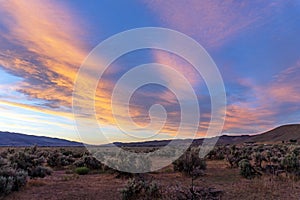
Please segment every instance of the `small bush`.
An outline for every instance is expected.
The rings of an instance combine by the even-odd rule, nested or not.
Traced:
[[[189,176],[193,177],[197,177],[204,174],[204,172],[203,172],[206,168],[206,164],[205,160],[200,158],[198,152],[193,150],[189,150],[177,160],[173,163],[174,169],[174,171],[177,171],[182,172]]]
[[[20,152],[13,154],[9,157],[10,164],[9,164],[12,168],[16,169],[20,169],[26,171],[31,178],[39,177],[43,178],[47,175],[51,175],[51,170],[47,168],[43,167],[43,165],[46,161],[46,160],[43,155],[39,157],[39,156],[35,154],[38,153],[36,147],[31,147],[33,148],[28,148],[23,151],[25,152]]]
[[[8,164],[6,159],[5,159],[1,157],[0,158],[0,167],[2,167]]]
[[[131,154],[127,154],[126,152],[120,151],[119,153],[114,156],[109,157],[111,156],[105,158],[105,164],[112,168],[117,170],[121,174],[125,172],[123,171],[132,172],[139,173],[144,172],[151,171],[152,162],[151,161],[150,157],[146,155],[143,155],[138,157]],[[127,174],[126,172],[124,173]]]
[[[52,174],[52,170],[46,167],[41,166],[37,166],[39,167],[36,167],[31,170],[30,169],[29,175],[31,178],[35,178],[38,177],[43,178],[48,175],[51,175]]]
[[[2,193],[2,195],[6,195],[12,192],[13,191],[18,191],[21,187],[25,185],[27,181],[27,172],[26,172],[23,170],[15,170],[11,168],[0,169],[0,197]]]
[[[90,169],[96,169],[94,170],[100,169],[104,168],[103,167],[102,163],[95,158],[96,157],[89,156],[85,156],[83,157],[79,160],[75,161],[73,164],[77,167],[86,167]]]
[[[149,200],[156,199],[160,199],[161,195],[160,187],[156,182],[150,181],[146,181],[145,179],[141,178],[133,178],[135,179],[130,179],[127,184],[126,187],[121,190],[123,200],[140,199]]]
[[[287,155],[283,158],[283,159],[280,164],[287,172],[292,173],[299,171],[300,167],[300,164],[297,156],[295,155],[297,154],[292,153]]]
[[[251,165],[249,161],[250,160],[244,159],[239,162],[240,174],[241,175],[245,178],[250,179],[254,178],[256,174],[253,167]]]
[[[58,167],[58,168],[70,165],[70,164],[74,163],[75,159],[70,156],[66,156],[61,153],[60,153],[56,151],[54,152],[53,153],[49,155],[47,162],[50,167]]]
[[[81,175],[85,175],[89,173],[90,169],[86,167],[79,167],[75,169],[75,173]]]
[[[205,199],[214,200],[220,200],[223,194],[223,191],[212,188],[192,187],[187,187],[176,185],[178,186],[173,186],[166,188],[165,189],[163,193],[163,199],[170,200],[201,200]]]

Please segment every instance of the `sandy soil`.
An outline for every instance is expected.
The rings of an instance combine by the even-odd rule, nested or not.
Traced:
[[[52,175],[43,179],[29,180],[29,183],[22,190],[11,194],[4,199],[10,200],[30,200],[34,199],[47,200],[61,199],[68,200],[84,199],[89,200],[93,199],[108,200],[121,199],[120,189],[123,188],[127,181],[126,179],[117,179],[114,174],[96,174],[80,176],[72,174],[66,174],[65,171],[55,171]],[[246,199],[250,200],[259,199],[263,200],[272,199],[284,200],[287,199],[300,199],[300,182],[295,182],[282,178],[263,177],[263,178],[252,180],[247,180],[240,177],[237,169],[230,169],[225,165],[223,161],[209,161],[205,176],[200,178],[195,181],[196,186],[211,187],[225,191],[222,199],[226,200],[239,199]],[[164,171],[157,173],[150,174],[151,177],[164,187],[167,187],[171,185],[190,185],[192,180],[179,173],[170,172],[170,168],[166,168]]]
[[[4,199],[19,200],[21,199],[26,200],[39,199],[44,200],[67,199],[71,200],[88,199],[121,199],[119,189],[123,187],[127,180],[116,179],[114,175],[108,174],[100,174],[80,176],[74,175],[69,175],[65,174],[65,171],[55,171],[52,176],[47,177],[43,179],[33,180],[29,180],[29,183],[21,191],[13,193]]]

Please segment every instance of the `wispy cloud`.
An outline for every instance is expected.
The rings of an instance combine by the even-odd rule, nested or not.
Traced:
[[[249,31],[249,27],[255,27],[263,25],[268,19],[268,17],[276,12],[280,12],[280,9],[272,9],[280,7],[280,5],[287,3],[287,1],[267,2],[262,3],[261,1],[248,1],[248,2],[229,0],[231,1],[212,1],[208,0],[202,1],[195,0],[185,1],[178,1],[174,0],[168,1],[163,1],[155,0],[153,1],[145,1],[145,3],[152,11],[158,15],[161,23],[167,26],[175,29],[197,38],[199,42],[207,48],[211,48],[218,47],[225,43],[244,31]]]
[[[75,18],[67,9],[58,3],[50,1],[32,1],[29,3],[25,1],[3,1],[0,8],[2,16],[0,22],[6,28],[1,30],[1,42],[5,45],[1,45],[0,64],[7,71],[12,74],[23,78],[23,82],[17,90],[33,98],[51,101],[53,104],[70,106],[73,82],[79,67],[86,54],[83,47],[78,38],[82,34],[82,30],[73,23]]]
[[[36,113],[54,116],[68,120],[72,118],[71,110],[72,100],[72,93],[77,71],[88,52],[84,42],[88,34],[84,31],[86,27],[78,26],[79,17],[62,2],[33,0],[29,2],[25,1],[10,0],[2,2],[0,8],[0,67],[10,74],[20,78],[13,86],[8,84],[0,86],[0,109],[14,113],[7,118],[25,118],[24,114],[17,115],[18,109],[23,112],[31,112],[22,124],[32,123],[37,116],[36,123],[45,124],[47,120],[38,118]],[[281,11],[281,6],[289,1],[266,2],[262,3],[258,1],[245,2],[231,1],[197,1],[192,0],[187,3],[182,1],[154,1],[144,2],[152,10],[153,18],[158,18],[160,25],[181,31],[197,39],[204,47],[217,48],[242,34],[265,24],[271,15]],[[287,109],[292,113],[299,108],[300,97],[299,78],[299,62],[280,73],[269,82],[257,84],[254,77],[231,80],[235,85],[242,86],[239,92],[228,91],[229,102],[224,132],[242,133],[259,132],[278,124],[278,116]],[[133,96],[130,105],[130,115],[139,126],[145,126],[150,122],[149,109],[153,104],[162,104],[168,112],[168,118],[163,128],[163,132],[172,136],[176,133],[180,118],[180,108],[175,95],[170,90],[152,87],[142,89]],[[188,63],[174,55],[162,52],[155,51],[152,55],[155,62],[168,65],[187,78],[196,91],[201,105],[202,122],[200,123],[199,136],[203,136],[208,126],[210,118],[210,99],[207,92],[202,92],[203,81],[198,73]],[[107,71],[104,77],[99,83],[95,99],[97,116],[106,125],[115,125],[116,121],[112,115],[111,95],[118,75],[125,73],[127,68],[120,64],[118,67]],[[166,79],[169,86],[175,88],[184,93],[185,88],[180,80],[170,75],[167,71],[162,69],[157,71],[152,75],[162,79]],[[118,115],[126,124],[126,110],[122,104],[117,104]],[[62,122],[57,123],[52,119],[53,126],[61,126],[70,131],[70,127],[64,127]],[[86,85],[96,77],[91,76],[86,78]],[[88,94],[83,90],[81,95],[86,98]],[[159,121],[153,128],[160,127]],[[9,90],[14,92],[5,94]],[[4,127],[3,122],[0,126]]]
[[[30,107],[27,105],[18,104],[4,101],[0,101],[0,111],[1,109],[0,123],[1,131],[19,132],[20,133],[30,134],[53,137],[63,137],[72,140],[80,141],[78,137],[74,132],[75,132],[73,123],[68,116],[64,115],[64,113],[50,112],[47,110],[40,109],[36,109],[36,107]]]
[[[284,123],[282,117],[291,115],[299,110],[300,92],[299,81],[300,65],[298,61],[295,65],[291,66],[277,74],[271,81],[263,85],[256,85],[253,81],[246,79],[242,79],[238,80],[238,83],[244,86],[248,89],[239,94],[244,100],[239,101],[235,99],[228,104],[227,113],[226,123],[224,129],[225,132],[238,133],[253,132],[257,133],[274,127],[279,124]]]
[[[298,104],[300,101],[300,84],[299,86],[300,80],[300,61],[294,64],[296,65],[291,66],[281,72],[281,73],[274,77],[275,81],[271,84],[266,92],[271,99],[278,104],[289,103],[293,103]]]

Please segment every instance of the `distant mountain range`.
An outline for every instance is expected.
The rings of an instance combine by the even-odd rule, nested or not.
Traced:
[[[293,125],[287,125],[281,126],[272,130],[260,134],[254,135],[231,136],[227,135],[220,136],[217,144],[220,145],[232,144],[251,143],[277,143],[295,141],[300,141],[300,124],[295,124]],[[43,146],[83,146],[83,144],[78,142],[70,141],[63,139],[53,138],[42,136],[37,136],[6,132],[0,132],[0,146],[30,146],[34,145]],[[144,142],[124,143],[118,142],[112,143],[118,146],[127,147],[157,147],[164,146],[170,143],[172,140],[163,140],[159,141],[148,141]],[[193,141],[193,145],[201,145],[204,139],[200,138]],[[176,140],[172,143],[179,144],[185,142],[191,141],[191,139],[184,140]],[[112,146],[112,144],[102,145],[105,146]]]
[[[42,146],[48,146],[52,147],[57,146],[83,146],[83,144],[81,143],[76,142],[63,139],[53,138],[42,136],[37,136],[21,134],[17,133],[5,132],[0,132],[0,146],[31,146],[35,145]]]
[[[287,125],[281,126],[272,130],[268,131],[264,133],[253,136],[246,140],[246,142],[266,143],[272,143],[281,142],[283,141],[288,142],[292,140],[300,142],[300,125],[298,124],[295,124],[291,125]]]
[[[220,136],[218,140],[217,145],[235,144],[248,143],[260,143],[264,144],[275,143],[280,143],[285,142],[285,143],[296,140],[300,142],[300,124],[293,124],[291,125],[284,125],[263,133],[254,135],[244,135],[238,136],[224,135]],[[125,147],[155,147],[164,146],[170,143],[171,140],[164,140],[162,141],[150,141],[144,142],[124,143],[116,142],[115,145]],[[193,144],[194,145],[201,145],[205,139],[201,138],[199,139],[194,139]],[[189,141],[191,140],[176,140],[176,143],[185,142]]]

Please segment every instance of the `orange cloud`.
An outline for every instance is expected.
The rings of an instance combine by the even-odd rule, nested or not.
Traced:
[[[20,44],[26,47],[30,51],[42,55],[46,58],[49,57],[51,61],[55,60],[66,64],[65,66],[71,69],[71,66],[78,67],[81,63],[86,54],[81,48],[82,44],[80,44],[79,36],[83,34],[81,30],[75,24],[69,22],[74,22],[75,16],[72,16],[71,12],[61,5],[50,1],[46,1],[42,2],[37,0],[33,0],[30,4],[26,1],[9,0],[2,3],[1,8],[7,14],[11,20],[4,20],[10,31],[10,33],[5,37],[9,40],[14,40],[14,43]],[[54,66],[53,67],[59,71],[59,67]]]
[[[0,9],[2,14],[8,17],[0,19],[9,33],[0,33],[0,64],[10,73],[23,78],[20,84],[14,89],[26,95],[30,99],[35,99],[46,101],[45,106],[34,106],[1,100],[0,105],[4,106],[8,105],[43,113],[71,118],[72,92],[75,78],[81,63],[87,54],[86,47],[80,41],[84,28],[77,25],[78,20],[74,14],[60,3],[49,1],[41,1],[33,0],[29,2],[13,0],[2,2]],[[208,1],[204,3],[197,1],[190,1],[189,4],[177,1],[152,1],[147,5],[161,16],[161,20],[181,31],[199,38],[201,42],[210,47],[218,46],[224,43],[233,35],[245,30],[259,19],[265,8],[258,9],[258,11],[249,10],[246,14],[241,12],[245,3],[235,3],[233,7],[231,2],[219,3]],[[289,74],[299,69],[295,67],[287,70],[278,77],[276,82],[264,87],[259,87],[251,85],[260,105],[256,105],[256,101],[229,105],[224,131],[230,131],[236,129],[262,131],[266,126],[273,125],[272,117],[276,114],[275,106],[285,102],[296,103],[300,100],[299,93],[298,80],[288,80]],[[116,121],[112,115],[111,96],[114,84],[111,80],[104,79],[99,83],[95,99],[97,118],[108,125],[115,125]],[[154,58],[159,63],[168,65],[177,70],[188,79],[193,86],[202,84],[200,75],[187,63],[173,55],[160,52],[154,52]],[[148,124],[149,120],[148,106],[133,103],[130,108],[130,114],[139,125],[144,126]],[[154,97],[156,103],[160,103],[167,107],[178,103],[175,95],[168,90],[161,93],[141,93],[139,97]],[[176,134],[180,112],[170,107],[167,121],[163,128],[162,132],[172,135]],[[157,72],[159,76],[169,79],[169,84],[184,91],[180,82],[174,77],[162,70]],[[204,120],[200,125],[199,136],[204,135],[209,123],[210,114],[205,113]],[[85,92],[84,87],[88,87],[92,77],[86,77],[86,84],[82,89],[82,97],[90,97]],[[119,117],[124,120],[128,113],[120,112]],[[123,111],[125,105],[118,104],[116,109]],[[276,105],[270,105],[269,98],[275,100]],[[253,124],[258,124],[258,128],[253,128]],[[250,84],[246,81],[241,84]]]
[[[84,45],[80,43],[84,28],[76,25],[79,20],[65,7],[61,4],[48,1],[40,1],[34,0],[29,4],[28,2],[12,0],[4,2],[0,9],[6,17],[1,19],[9,33],[4,35],[1,42],[6,44],[1,47],[0,62],[7,72],[23,78],[23,79],[16,87],[17,91],[27,95],[28,99],[37,99],[47,102],[40,106],[35,106],[17,103],[12,101],[1,101],[0,104],[14,106],[39,112],[72,118],[71,111],[73,85],[80,65],[87,54]],[[104,79],[99,83],[95,99],[95,105],[97,113],[97,118],[106,124],[115,126],[116,122],[112,115],[111,100],[111,93],[115,84],[109,80]],[[139,125],[147,125],[148,110],[144,107],[138,107],[130,105],[132,117],[136,120]],[[197,78],[193,77],[193,71],[174,62],[172,57],[166,59],[158,55],[157,59],[163,64],[169,64],[179,70],[183,71],[187,77],[191,76],[191,80],[194,84]],[[177,112],[171,112],[167,121],[163,129],[165,131],[176,131],[177,121],[181,114]],[[156,99],[158,103],[163,102],[166,106],[176,102],[174,96],[166,92]],[[128,113],[120,112],[118,114],[121,120],[125,120]],[[89,97],[90,94],[86,94],[84,88],[82,88],[82,98]],[[86,87],[88,87],[89,83],[94,77],[86,77]],[[171,82],[178,87],[174,77],[169,77]],[[116,105],[121,112],[126,105]],[[162,72],[158,72],[162,76],[166,76]],[[160,127],[160,123],[154,126]],[[144,92],[143,96],[148,96]],[[14,48],[5,48],[9,46]],[[89,105],[81,105],[84,107]]]
[[[71,21],[76,18],[66,8],[61,5],[48,1],[36,1],[34,0],[29,3],[26,1],[18,1],[13,0],[3,2],[0,9],[6,17],[1,19],[9,31],[9,34],[4,35],[6,45],[12,45],[14,50],[3,49],[0,58],[0,64],[9,72],[20,77],[24,78],[24,82],[19,89],[19,91],[26,94],[30,97],[45,100],[57,102],[58,106],[70,106],[73,84],[75,78],[79,67],[86,54],[83,46],[79,41],[79,36],[83,34],[81,30]]]
[[[9,31],[5,36],[5,43],[14,47],[14,51],[6,49],[2,49],[0,56],[0,64],[9,72],[15,75],[23,78],[23,80],[16,89],[17,91],[27,95],[31,99],[37,99],[49,102],[45,104],[44,108],[41,107],[9,102],[4,103],[29,109],[41,111],[47,113],[71,117],[72,93],[77,71],[85,57],[88,53],[85,49],[84,45],[80,43],[84,28],[77,26],[78,19],[65,7],[61,4],[48,1],[43,2],[34,0],[29,3],[25,1],[17,1],[13,0],[4,2],[0,9],[5,13],[6,18],[2,20]],[[97,117],[107,124],[116,124],[111,112],[111,103],[110,98],[113,85],[108,79],[100,83],[96,94],[95,101],[98,113]],[[95,77],[84,77],[86,81],[86,87],[88,87],[90,81],[94,80]],[[84,88],[82,88],[82,98],[89,97],[90,94],[86,94]],[[65,113],[60,111],[65,109]],[[26,49],[25,51],[19,49]]]

